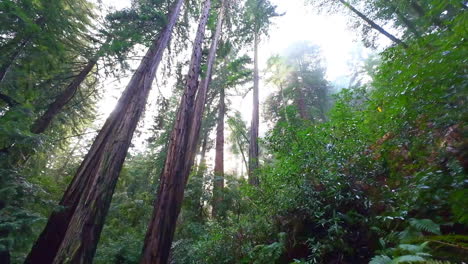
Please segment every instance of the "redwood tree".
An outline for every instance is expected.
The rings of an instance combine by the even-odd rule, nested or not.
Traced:
[[[258,177],[254,174],[259,165],[259,148],[258,144],[259,126],[259,80],[258,57],[258,49],[260,42],[260,38],[262,34],[267,34],[270,23],[270,18],[277,16],[276,9],[268,0],[248,0],[246,4],[246,10],[244,15],[246,18],[245,24],[246,30],[253,37],[254,59],[253,92],[253,107],[250,133],[249,156],[249,183],[253,185],[258,185],[259,183]]]
[[[75,95],[81,85],[91,71],[95,66],[105,47],[110,39],[105,43],[93,58],[89,59],[85,66],[83,68],[78,74],[68,85],[55,99],[47,108],[45,112],[37,119],[36,119],[31,127],[31,132],[35,134],[40,134],[44,132],[49,127],[53,120],[63,109]]]
[[[253,105],[251,125],[250,135],[249,156],[249,183],[253,185],[259,185],[258,177],[255,175],[255,171],[259,165],[258,157],[259,159],[259,148],[258,144],[259,128],[259,80],[258,57],[259,34],[255,32],[254,39],[254,71],[253,84],[254,82],[253,91]]]
[[[222,201],[223,200],[222,193],[224,186],[224,121],[226,108],[225,103],[225,92],[223,87],[221,87],[220,92],[220,96],[218,108],[218,116],[216,134],[216,148],[214,174],[215,179],[213,185],[213,202],[212,215],[215,217],[219,215],[219,208]]]
[[[216,28],[208,56],[206,76],[198,88],[198,81],[201,65],[202,42],[211,4],[211,0],[206,0],[204,6],[195,41],[189,70],[184,91],[179,108],[175,125],[172,134],[164,170],[161,175],[158,195],[155,203],[153,215],[146,235],[141,264],[166,264],[168,260],[177,220],[181,207],[185,188],[194,159],[201,125],[201,121],[205,106],[206,95],[210,84],[212,70],[216,55],[217,46],[221,32],[224,14],[224,0],[220,11]]]
[[[168,22],[147,52],[119,100],[115,110],[111,114],[96,138],[90,150],[81,164],[71,183],[65,193],[60,203],[63,209],[54,212],[50,217],[46,227],[40,236],[28,257],[25,263],[62,263],[66,261],[73,263],[91,263],[106,214],[110,204],[112,194],[135,129],[144,109],[155,74],[162,58],[163,53],[169,42],[175,24],[184,0],[177,0],[169,13]]]

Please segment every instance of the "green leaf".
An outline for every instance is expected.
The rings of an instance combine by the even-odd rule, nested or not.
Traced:
[[[439,235],[441,234],[440,227],[440,226],[429,219],[410,219],[410,225],[420,231],[423,231]]]
[[[405,255],[396,258],[391,262],[392,264],[395,263],[412,263],[425,262],[425,259],[419,256],[413,255]]]
[[[368,263],[371,264],[387,264],[392,263],[392,259],[390,257],[382,255],[378,255],[380,256],[376,256]]]

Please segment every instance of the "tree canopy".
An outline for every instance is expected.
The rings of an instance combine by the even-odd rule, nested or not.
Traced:
[[[4,0],[0,2],[0,263],[8,263],[190,263],[374,263],[464,263],[468,254],[468,151],[467,102],[468,96],[466,28],[468,18],[466,1],[455,0],[366,1],[348,0],[134,0],[122,1],[126,8],[108,8],[108,1],[76,0]],[[357,40],[351,55],[339,59],[350,66],[345,71],[329,60],[333,52],[343,54],[345,36],[328,29],[337,16],[348,24],[343,30]],[[303,23],[289,31],[300,32],[304,39],[288,39],[283,23],[289,25],[293,2],[307,16],[323,24]],[[318,35],[315,42],[307,38],[311,28],[322,28],[338,42],[330,49]],[[116,105],[108,105],[114,96]]]

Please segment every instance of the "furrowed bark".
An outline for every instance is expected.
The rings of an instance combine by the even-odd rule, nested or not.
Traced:
[[[224,127],[225,105],[225,92],[223,88],[221,88],[220,95],[220,99],[218,109],[219,113],[217,123],[216,149],[215,161],[214,174],[215,177],[213,185],[213,204],[212,213],[213,217],[219,216],[219,208],[221,203],[223,199],[222,192],[224,188]]]
[[[258,185],[259,181],[257,176],[255,172],[259,165],[258,157],[259,155],[258,139],[259,131],[259,81],[258,58],[258,47],[259,43],[258,34],[255,34],[254,39],[254,76],[253,99],[253,108],[251,126],[250,136],[249,155],[249,184],[254,185]]]
[[[127,152],[134,131],[145,106],[150,88],[164,51],[168,44],[174,26],[179,15],[183,0],[177,0],[169,13],[168,22],[150,48],[123,93],[115,109],[111,114],[96,138],[90,150],[81,164],[71,183],[65,193],[60,203],[63,209],[52,213],[46,226],[24,263],[91,263],[115,185]]]
[[[356,9],[350,4],[347,2],[343,0],[338,0],[358,16],[365,21],[373,28],[394,42],[394,43],[402,45],[404,48],[408,48],[407,44],[402,41],[382,28],[362,13]]]
[[[217,37],[213,40],[208,59],[207,77],[198,88],[198,78],[200,73],[202,45],[203,38],[211,4],[211,0],[205,0],[202,14],[199,24],[193,50],[192,57],[184,91],[178,112],[176,122],[173,129],[164,170],[160,178],[160,185],[158,195],[155,203],[153,215],[149,225],[145,240],[141,264],[167,264],[169,256],[176,225],[177,218],[180,212],[185,188],[194,159],[200,130],[200,125],[205,103],[206,93],[210,81],[212,67],[209,65],[213,63],[216,51]],[[198,94],[195,99],[196,90],[199,89]],[[217,28],[220,27],[218,19]],[[224,13],[221,9],[220,16]],[[212,52],[214,46],[214,52]]]

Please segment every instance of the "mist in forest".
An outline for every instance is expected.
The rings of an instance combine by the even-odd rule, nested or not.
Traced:
[[[466,263],[468,236],[468,163],[466,23],[468,18],[466,1],[453,0],[367,0],[126,0],[1,0],[0,5],[0,264],[117,263],[161,264],[274,263],[319,264]]]

